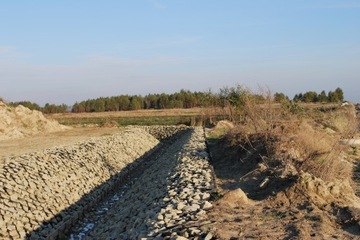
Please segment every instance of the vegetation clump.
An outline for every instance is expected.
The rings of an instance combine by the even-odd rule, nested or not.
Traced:
[[[259,103],[257,95],[248,91],[239,98],[242,104],[232,108],[231,117],[235,126],[227,129],[223,127],[225,133],[216,128],[208,130],[208,144],[220,194],[224,196],[218,200],[210,214],[211,221],[216,222],[214,226],[216,238],[228,239],[239,234],[238,229],[241,229],[241,236],[252,236],[277,239],[297,238],[302,239],[318,238],[323,239],[333,238],[344,239],[353,239],[359,236],[359,201],[355,182],[359,175],[359,167],[353,167],[359,160],[356,147],[340,144],[340,140],[354,137],[358,130],[355,108],[352,104],[343,106],[334,103],[308,104],[289,100],[278,96],[277,102],[269,91],[262,91],[263,101]],[[239,198],[247,201],[239,202]]]
[[[344,94],[342,89],[338,87],[335,91],[329,91],[327,95],[324,90],[319,94],[314,91],[309,91],[303,94],[303,93],[296,94],[293,99],[295,101],[308,102],[306,103],[313,102],[340,102],[344,101]]]
[[[238,89],[237,91],[241,97],[234,97],[232,92],[228,94],[240,104],[232,108],[230,119],[237,124],[235,128],[231,129],[224,137],[231,146],[237,146],[245,155],[251,153],[254,157],[255,161],[264,162],[266,165],[278,168],[290,164],[295,167],[297,172],[308,172],[326,181],[339,180],[351,180],[351,174],[353,170],[353,164],[347,160],[344,154],[347,147],[340,144],[340,139],[352,137],[358,131],[358,123],[355,112],[355,107],[351,105],[343,107],[339,105],[330,105],[326,107],[323,105],[309,107],[287,99],[282,99],[283,102],[279,105],[273,95],[268,91],[262,91],[262,94],[253,94],[249,91],[242,89]],[[259,99],[264,99],[260,102],[259,103]]]

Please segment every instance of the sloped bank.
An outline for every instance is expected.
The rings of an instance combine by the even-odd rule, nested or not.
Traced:
[[[49,149],[42,152],[37,152],[15,157],[1,161],[0,186],[0,239],[16,239],[28,237],[32,239],[47,237],[64,222],[80,211],[85,204],[92,201],[94,196],[101,196],[107,190],[111,189],[111,178],[159,144],[158,140],[144,130],[136,128],[128,128],[117,135],[98,138],[74,145]],[[98,188],[101,184],[105,188]]]
[[[212,170],[208,162],[208,155],[204,138],[204,133],[202,128],[196,128],[183,135],[173,144],[148,168],[143,173],[134,183],[128,191],[120,197],[120,198],[101,220],[94,226],[93,230],[87,233],[86,238],[93,239],[177,239],[197,238],[195,237],[210,239],[212,235],[209,232],[209,223],[206,212],[213,206],[209,201],[211,193],[214,189]],[[76,237],[73,239],[81,239]]]
[[[168,139],[175,135],[176,134],[184,131],[185,130],[189,129],[189,127],[184,125],[174,126],[155,125],[153,126],[134,126],[134,127],[143,129],[149,133],[157,139],[161,141],[164,140]]]

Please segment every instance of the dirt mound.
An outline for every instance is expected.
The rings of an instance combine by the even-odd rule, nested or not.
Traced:
[[[211,138],[218,138],[223,136],[228,132],[235,127],[233,123],[229,121],[225,120],[222,120],[218,122],[217,123],[213,128],[205,130],[207,131],[207,136]]]
[[[237,189],[227,192],[218,202],[218,203],[226,205],[228,205],[233,208],[234,208],[238,206],[250,205],[253,204],[253,201],[249,199],[242,189],[238,188]]]
[[[234,124],[231,122],[226,120],[222,120],[218,122],[215,127],[216,129],[221,128],[231,129],[234,128]]]
[[[102,127],[107,128],[115,128],[119,126],[118,122],[114,121],[106,121]]]
[[[29,109],[21,105],[14,108],[9,106],[2,102],[0,102],[0,140],[23,138],[23,137],[30,136],[41,133],[54,132],[61,131],[69,128],[62,125],[56,121],[46,119],[42,113],[38,111]]]

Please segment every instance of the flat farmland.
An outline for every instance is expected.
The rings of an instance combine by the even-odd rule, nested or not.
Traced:
[[[182,124],[191,126],[192,125],[202,125],[207,119],[218,120],[229,119],[230,115],[234,114],[233,110],[227,107],[223,108],[219,107],[213,107],[209,108],[199,108],[177,109],[149,109],[107,112],[75,113],[68,113],[50,114],[46,115],[47,118],[56,120],[61,124],[72,126],[86,126],[90,125],[101,126],[114,126],[114,124],[119,126],[134,125],[178,125]],[[324,111],[338,107],[340,104],[328,103],[324,104],[316,103],[300,103],[298,106],[307,112],[316,109]],[[272,103],[270,104],[260,104],[261,109],[266,109],[273,108],[277,109],[281,108],[281,105],[277,103]]]
[[[119,126],[130,125],[176,125],[181,124],[190,125],[196,121],[196,119],[202,118],[206,116],[215,116],[222,115],[220,109],[194,108],[188,109],[159,109],[137,110],[126,111],[106,112],[78,113],[72,113],[52,114],[46,115],[47,118],[56,120],[60,123],[66,125],[81,125],[96,124],[102,126],[107,124],[116,122]]]

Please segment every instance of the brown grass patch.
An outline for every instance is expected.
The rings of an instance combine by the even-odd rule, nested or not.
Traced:
[[[289,111],[284,113],[284,109],[273,103],[269,96],[265,96],[266,101],[265,104],[257,104],[251,99],[246,100],[242,109],[237,113],[240,117],[237,126],[226,137],[230,145],[239,147],[245,153],[251,153],[259,156],[254,159],[262,159],[266,164],[275,166],[293,164],[299,173],[301,171],[308,172],[326,181],[341,180],[351,180],[353,169],[353,164],[346,160],[346,148],[338,142],[342,138],[347,138],[355,135],[357,131],[358,127],[354,106],[340,107],[333,104],[328,106],[311,104],[307,109],[305,104],[300,107],[305,110],[298,113]],[[329,132],[327,128],[331,128],[334,131]]]
[[[57,119],[74,118],[92,118],[123,117],[147,117],[170,116],[196,116],[200,115],[204,112],[204,108],[191,108],[187,109],[159,109],[137,110],[127,111],[105,112],[82,113],[67,113],[51,114],[45,115],[49,118]]]

